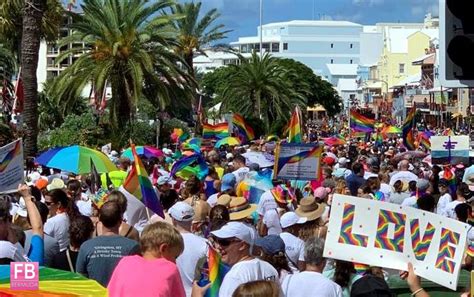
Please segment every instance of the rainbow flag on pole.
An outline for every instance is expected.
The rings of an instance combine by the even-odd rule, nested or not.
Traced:
[[[452,197],[455,197],[456,193],[456,178],[452,170],[450,165],[447,165],[444,169],[443,178],[447,180],[449,189],[451,195],[455,195]]]
[[[175,128],[174,127],[173,132],[171,135],[171,139],[175,142],[184,142],[188,137],[189,139],[189,134],[186,132],[182,130],[184,129],[179,128]]]
[[[138,156],[134,145],[132,142],[131,147],[134,160],[134,164],[123,185],[124,188],[138,199],[148,208],[158,215],[164,218],[164,214],[162,206],[160,202],[153,186],[151,182],[141,160]]]
[[[209,278],[210,283],[211,281],[211,286],[208,290],[205,295],[207,297],[215,297],[219,296],[219,290],[225,275],[228,271],[222,262],[220,254],[216,250],[209,246],[208,258]]]
[[[250,126],[246,124],[244,119],[241,115],[237,114],[233,114],[232,123],[237,134],[242,143],[245,143],[255,138],[255,135],[253,130]]]
[[[351,109],[350,114],[350,126],[354,131],[367,132],[373,132],[374,128],[375,120],[366,117]]]
[[[302,135],[301,122],[302,124],[301,118],[301,114],[300,110],[298,106],[296,106],[294,111],[292,113],[288,127],[289,139],[289,143],[302,143]]]
[[[203,123],[203,138],[206,139],[220,139],[231,136],[229,134],[229,127],[227,122],[226,122],[214,125],[212,125],[207,123]]]
[[[178,176],[184,179],[188,179],[193,175],[197,177],[201,180],[205,178],[208,173],[209,168],[206,162],[201,153],[195,153],[191,155],[183,157],[176,161],[172,166],[170,173],[171,176]]]
[[[403,142],[405,146],[408,150],[415,150],[415,140],[414,136],[413,129],[415,122],[415,116],[416,112],[415,105],[413,105],[413,106],[409,113],[408,114],[402,127],[402,134]]]

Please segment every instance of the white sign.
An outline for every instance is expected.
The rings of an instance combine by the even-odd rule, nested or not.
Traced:
[[[449,163],[454,164],[463,163],[467,166],[469,166],[469,151],[470,149],[469,136],[465,135],[466,136],[431,136],[430,138],[432,154],[432,164],[444,164]]]
[[[319,173],[320,161],[322,150],[322,146],[315,144],[307,144],[283,143],[277,149],[277,153],[275,158],[274,175],[281,179],[294,180],[315,180],[319,178]]]
[[[0,148],[0,193],[4,193],[13,192],[17,189],[19,184],[23,182],[24,175],[23,156],[22,140],[20,139]]]
[[[355,197],[335,194],[333,198],[324,252],[325,257],[388,268],[400,270],[407,270],[407,263],[411,261],[417,275],[454,290],[456,289],[463,255],[465,250],[467,233],[470,226],[461,222],[428,212],[422,211],[415,208]]]

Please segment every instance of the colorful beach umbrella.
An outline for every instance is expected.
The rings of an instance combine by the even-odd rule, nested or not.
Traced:
[[[118,170],[111,160],[107,156],[101,152],[87,147],[76,145],[73,146],[54,148],[45,152],[36,158],[36,162],[44,166],[58,169],[76,174],[84,174],[92,172],[91,165],[91,159],[98,172],[103,173]]]
[[[39,290],[25,291],[27,290],[10,290],[10,265],[0,265],[0,296],[10,296],[14,297],[18,296],[53,297],[74,297],[85,296],[98,297],[107,296],[107,289],[103,287],[95,281],[78,274],[66,271],[43,267],[39,267]]]
[[[218,141],[215,145],[216,148],[218,148],[224,145],[234,146],[242,144],[238,138],[234,137],[227,137]]]
[[[136,146],[137,155],[149,158],[157,157],[156,158],[164,156],[164,154],[161,150],[151,146]],[[128,148],[123,152],[121,156],[124,157],[128,158],[133,161],[133,156],[131,148]]]

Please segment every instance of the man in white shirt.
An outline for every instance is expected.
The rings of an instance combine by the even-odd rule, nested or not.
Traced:
[[[307,221],[307,217],[299,217],[296,213],[292,212],[286,212],[280,219],[280,223],[283,231],[280,235],[285,244],[285,253],[289,261],[289,266],[293,272],[297,272],[305,270],[304,251],[304,241],[294,235],[298,233],[298,225],[303,224]]]
[[[215,241],[222,257],[223,262],[231,266],[231,268],[224,278],[219,291],[219,296],[231,296],[237,287],[242,284],[252,281],[261,280],[266,280],[278,282],[278,273],[274,267],[270,264],[257,258],[253,258],[250,253],[251,237],[250,231],[242,222],[229,222],[220,229],[210,233],[215,237]]]
[[[391,187],[398,180],[409,183],[410,181],[414,181],[418,180],[418,177],[413,173],[409,171],[409,167],[410,165],[408,161],[409,160],[403,160],[398,163],[398,165],[399,171],[391,176],[390,183]]]
[[[308,240],[305,244],[305,254],[306,270],[300,273],[288,275],[283,281],[282,286],[282,291],[285,296],[298,297],[314,296],[337,297],[342,297],[342,290],[340,286],[322,275],[322,272],[326,264],[326,260],[323,258],[324,242],[322,239],[313,237]]]
[[[378,160],[375,158],[369,158],[366,163],[367,165],[367,169],[364,173],[364,179],[366,179],[366,180],[371,177],[378,177],[378,173],[380,169],[380,165]]]
[[[169,214],[172,219],[173,225],[180,233],[183,238],[184,244],[184,251],[176,260],[176,264],[179,270],[182,282],[187,296],[191,296],[192,287],[197,264],[198,264],[199,260],[206,257],[208,248],[207,242],[204,238],[194,235],[191,231],[191,225],[195,213],[193,208],[188,204],[184,202],[176,202],[169,210]]]
[[[246,177],[250,170],[246,165],[246,158],[240,155],[236,155],[233,160],[233,166],[235,170],[231,173],[235,175],[236,179],[236,183],[237,185],[246,178]]]

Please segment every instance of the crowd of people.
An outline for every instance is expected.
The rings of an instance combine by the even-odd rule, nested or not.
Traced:
[[[101,185],[104,191],[93,194],[90,175],[77,176],[54,169],[39,167],[28,174],[27,185],[19,185],[17,194],[0,198],[0,264],[7,264],[13,261],[34,261],[43,266],[79,273],[107,287],[110,296],[204,296],[209,287],[209,249],[219,252],[226,272],[219,289],[220,296],[393,296],[382,267],[367,267],[362,271],[355,269],[354,263],[322,257],[333,194],[342,194],[418,208],[470,224],[474,186],[474,167],[434,165],[415,154],[405,153],[401,143],[386,143],[386,149],[380,151],[370,143],[360,141],[345,145],[323,147],[321,178],[309,182],[272,179],[272,186],[253,202],[240,196],[242,183],[256,174],[264,174],[272,170],[247,161],[242,154],[253,151],[274,155],[275,142],[257,141],[247,146],[202,149],[210,170],[202,181],[195,176],[185,179],[169,175],[176,151],[168,147],[163,148],[164,157],[144,160],[165,214],[163,218],[146,210],[139,215],[132,209],[133,197],[121,188],[133,163],[128,159],[111,156],[118,166],[118,171],[102,174]],[[399,274],[407,283],[414,297],[429,296],[420,285],[420,280],[409,263],[407,271]],[[444,178],[448,169],[456,177],[456,189]],[[471,269],[471,258],[466,254],[462,268]],[[474,241],[474,233],[469,232],[469,240]]]

